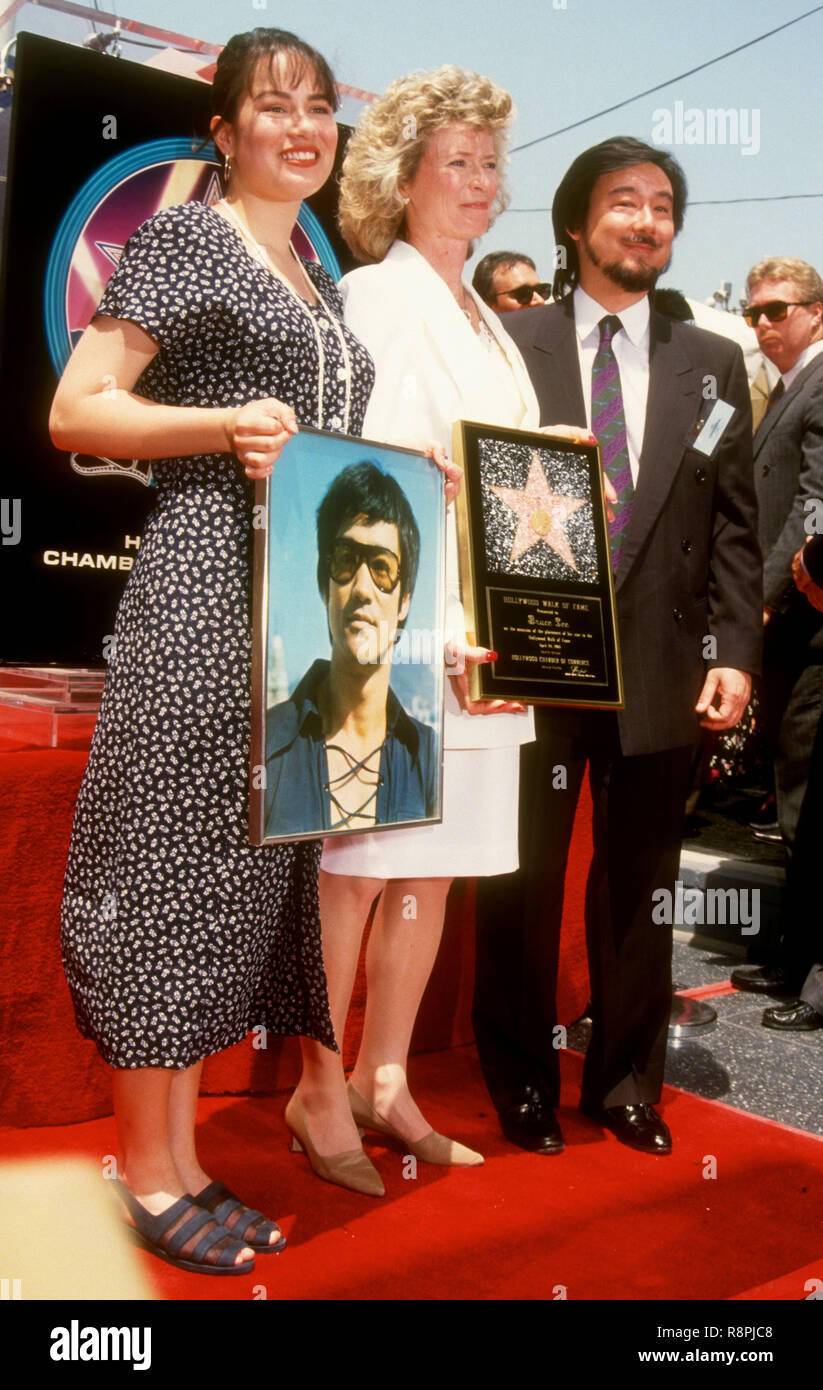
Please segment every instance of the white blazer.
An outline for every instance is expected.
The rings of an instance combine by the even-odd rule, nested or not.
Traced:
[[[502,392],[488,354],[446,285],[422,255],[406,242],[396,241],[382,262],[352,271],[340,281],[347,325],[369,350],[375,362],[376,380],[365,416],[364,437],[417,449],[438,441],[451,453],[451,427],[460,418],[515,428],[537,429],[539,421],[538,403],[520,353],[495,314],[465,285],[511,368],[511,391]],[[462,711],[447,681],[445,703],[445,747],[499,747],[515,745],[534,738],[532,715],[471,716]],[[463,629],[453,508],[449,508],[447,531],[447,628],[455,632]]]

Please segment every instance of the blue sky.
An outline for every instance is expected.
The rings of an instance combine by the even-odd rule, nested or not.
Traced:
[[[379,93],[396,75],[448,61],[486,73],[513,93],[518,113],[511,145],[525,144],[686,71],[815,8],[811,0],[660,0],[653,5],[635,0],[476,0],[360,0],[348,6],[337,0],[308,0],[289,6],[274,0],[122,0],[104,0],[100,8],[221,43],[233,33],[262,24],[291,28],[323,50],[341,81]],[[710,201],[823,193],[823,104],[820,97],[823,7],[818,13],[718,64],[568,132],[512,154],[508,172],[512,204],[484,240],[480,252],[509,246],[530,253],[550,279],[552,238],[548,211],[555,186],[577,152],[612,134],[625,133],[649,140],[671,120],[672,148],[687,173],[691,203],[666,282],[703,299],[723,280],[731,280],[736,300],[749,265],[766,254],[796,254],[823,269],[823,197],[699,206]],[[694,143],[677,143],[677,112],[681,112],[682,139],[717,109],[736,112],[739,143]],[[19,15],[20,26],[61,36],[57,19],[29,3]],[[77,40],[88,28],[83,21],[64,21],[63,35]],[[127,48],[126,56],[140,59],[147,51]],[[349,118],[358,107],[348,102],[343,113]]]

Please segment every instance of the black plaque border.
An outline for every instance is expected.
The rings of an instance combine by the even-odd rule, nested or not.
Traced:
[[[618,629],[600,451],[598,446],[574,442],[546,433],[503,428],[460,419],[453,425],[453,451],[465,474],[456,507],[462,597],[468,643],[486,647],[491,646],[487,596],[489,588],[501,588],[501,576],[487,569],[478,448],[484,439],[553,450],[587,462],[593,506],[598,582],[546,580],[523,575],[506,581],[513,592],[539,595],[550,589],[560,597],[590,596],[600,599],[603,620],[606,682],[594,684],[498,677],[494,662],[469,666],[471,697],[516,699],[527,703],[586,708],[620,709],[624,704]]]
[[[4,466],[3,495],[19,504],[19,541],[0,545],[0,565],[5,593],[21,596],[5,606],[0,642],[0,665],[53,665],[59,668],[106,669],[105,638],[114,632],[115,615],[128,575],[127,558],[133,557],[157,494],[127,475],[82,476],[71,469],[67,455],[53,446],[48,433],[49,411],[57,382],[48,349],[42,311],[44,278],[57,231],[74,197],[112,158],[149,141],[173,138],[191,139],[194,150],[208,132],[210,89],[208,83],[23,31],[17,38],[0,286],[0,373],[6,406],[0,460]],[[350,128],[339,124],[340,137],[333,172],[323,189],[308,199],[345,273],[357,264],[336,228],[338,177]],[[94,557],[95,566],[44,564],[46,551]],[[115,115],[117,140],[103,139],[104,121]],[[119,567],[100,566],[97,555]]]

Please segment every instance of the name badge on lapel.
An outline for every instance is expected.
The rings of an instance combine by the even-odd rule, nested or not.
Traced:
[[[688,442],[691,447],[709,457],[713,455],[730,421],[734,415],[736,408],[721,399],[713,401],[707,411],[699,416]]]

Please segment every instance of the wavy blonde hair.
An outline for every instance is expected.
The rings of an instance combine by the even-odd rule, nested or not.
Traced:
[[[793,285],[796,291],[812,302],[823,302],[823,284],[817,271],[808,263],[800,259],[791,257],[771,257],[762,260],[752,267],[747,277],[746,285],[749,296],[760,283],[786,281]]]
[[[339,224],[345,241],[359,261],[380,262],[401,231],[406,207],[397,185],[414,178],[431,136],[457,122],[491,133],[500,164],[505,160],[506,137],[514,114],[511,96],[487,78],[446,64],[433,72],[413,74],[393,82],[382,96],[364,110],[347,148],[340,181]],[[508,196],[501,177],[488,225],[508,203]]]

